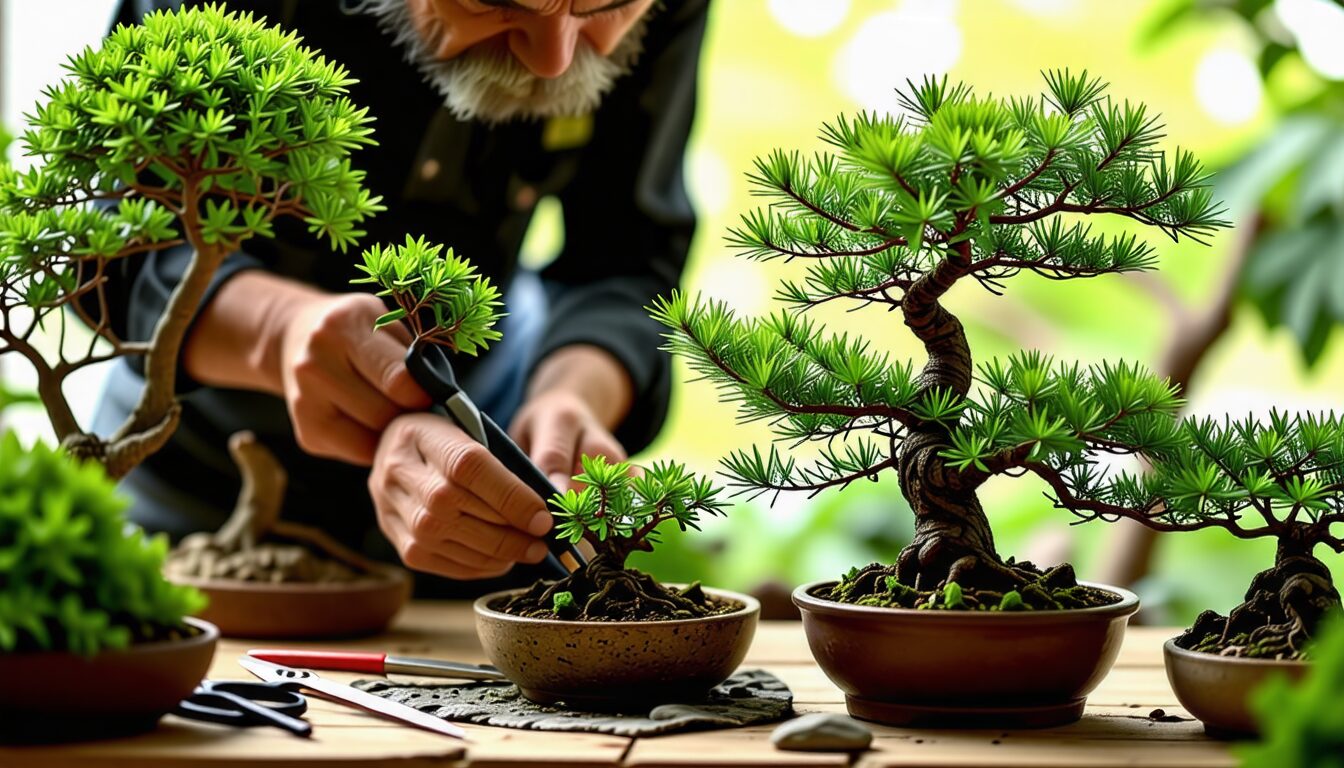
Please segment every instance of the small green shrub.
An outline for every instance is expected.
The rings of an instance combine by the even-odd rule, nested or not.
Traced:
[[[66,650],[89,656],[103,649],[125,648],[130,642],[168,637],[182,626],[183,617],[204,607],[204,598],[198,591],[168,583],[160,574],[169,544],[164,536],[150,538],[127,523],[123,515],[127,502],[117,494],[100,465],[90,462],[78,463],[40,442],[26,450],[12,432],[0,436],[0,652]]]

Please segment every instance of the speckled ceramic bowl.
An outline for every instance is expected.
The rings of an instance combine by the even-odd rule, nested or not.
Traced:
[[[628,622],[572,621],[520,617],[496,611],[489,606],[523,590],[498,592],[481,597],[474,604],[478,634],[488,657],[530,700],[547,704],[563,703],[578,708],[609,710],[636,710],[662,703],[695,701],[731,674],[743,660],[753,638],[760,610],[759,602],[750,596],[728,591],[705,588],[707,594],[740,604],[741,608],[730,613],[697,619]]]

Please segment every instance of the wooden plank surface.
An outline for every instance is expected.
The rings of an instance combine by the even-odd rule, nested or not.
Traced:
[[[132,738],[52,747],[0,747],[0,767],[85,765],[106,768],[188,766],[375,766],[655,766],[660,767],[730,765],[895,767],[900,766],[1078,766],[1082,768],[1129,766],[1222,768],[1236,765],[1227,744],[1207,739],[1200,725],[1175,703],[1162,666],[1161,645],[1175,631],[1163,628],[1131,628],[1115,668],[1091,697],[1085,719],[1068,727],[1031,731],[973,731],[905,730],[874,725],[874,749],[859,755],[790,753],[774,750],[768,739],[773,726],[672,735],[638,740],[593,734],[563,734],[467,726],[471,741],[465,743],[406,727],[327,701],[310,697],[311,740],[299,739],[274,729],[238,730],[167,717],[156,731]],[[410,605],[393,631],[380,636],[333,642],[283,643],[288,647],[377,650],[395,654],[484,662],[468,604],[456,603]],[[843,695],[812,662],[799,623],[771,622],[761,625],[744,666],[770,669],[793,688],[797,712],[844,712]],[[247,679],[236,659],[259,642],[223,641],[209,675],[216,679]],[[1156,707],[1182,720],[1164,723],[1148,717]],[[359,676],[331,672],[323,675],[346,683]]]

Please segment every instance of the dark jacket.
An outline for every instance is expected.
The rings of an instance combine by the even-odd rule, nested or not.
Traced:
[[[350,98],[373,114],[377,146],[356,151],[353,165],[367,171],[367,185],[389,208],[366,223],[364,244],[402,241],[407,233],[450,245],[500,286],[509,285],[536,199],[555,195],[565,211],[563,252],[540,273],[552,291],[544,333],[528,367],[556,348],[575,343],[594,344],[612,353],[629,372],[636,389],[635,406],[616,434],[632,452],[646,445],[662,425],[670,392],[670,366],[656,326],[642,309],[653,297],[668,293],[679,281],[696,220],[683,186],[683,155],[694,112],[698,60],[708,0],[675,0],[654,12],[638,64],[601,103],[586,140],[556,140],[543,121],[492,126],[456,120],[373,17],[348,9],[353,3],[330,0],[229,0],[230,9],[250,11],[300,33],[304,43],[346,66],[359,82],[350,88]],[[184,411],[180,429],[168,445],[131,475],[129,487],[172,486],[205,501],[205,509],[182,512],[185,529],[209,526],[232,505],[240,481],[226,451],[228,435],[242,428],[255,431],[290,471],[286,516],[315,523],[359,546],[376,534],[366,488],[367,470],[308,456],[297,448],[283,401],[263,394],[201,387],[179,372]],[[358,252],[336,253],[307,233],[301,221],[279,225],[275,240],[253,239],[225,262],[211,290],[245,268],[262,268],[336,292],[351,291]],[[118,333],[129,339],[146,339],[191,256],[180,247],[127,261],[108,288]],[[134,400],[139,379],[124,370],[113,376],[102,422],[109,423]],[[115,21],[134,24],[149,9],[181,5],[173,0],[123,0]],[[474,360],[459,359],[459,373],[469,392]],[[117,363],[138,370],[139,359]]]

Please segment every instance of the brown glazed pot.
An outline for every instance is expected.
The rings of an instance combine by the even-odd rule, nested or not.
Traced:
[[[1129,616],[1138,610],[1138,599],[1133,593],[1106,585],[1086,584],[1118,594],[1121,600],[1109,606],[1053,611],[996,612],[911,610],[844,604],[817,597],[816,592],[834,585],[834,581],[805,584],[793,592],[813,656],[827,675],[845,694],[850,715],[895,726],[1046,728],[1079,720],[1087,697],[1115,662]]]
[[[474,605],[478,634],[488,657],[531,701],[605,711],[635,711],[662,703],[698,701],[714,686],[726,680],[744,659],[753,638],[760,610],[759,602],[750,596],[723,590],[703,588],[708,595],[738,603],[742,607],[731,613],[693,619],[624,622],[563,620],[520,617],[493,610],[490,605],[524,590],[498,592],[478,598]]]
[[[1251,738],[1258,734],[1258,726],[1248,704],[1250,695],[1259,685],[1272,676],[1283,675],[1294,681],[1300,680],[1310,668],[1310,662],[1298,661],[1229,657],[1177,647],[1174,637],[1163,645],[1167,677],[1181,705],[1202,722],[1210,735],[1225,738]]]
[[[208,672],[219,637],[219,629],[204,621],[190,617],[184,621],[199,632],[185,639],[135,644],[120,650],[109,650],[88,657],[66,652],[44,652],[0,654],[0,738],[7,741],[67,741],[128,734],[152,729],[161,717],[189,695]]]
[[[381,566],[375,575],[354,582],[332,583],[262,583],[225,579],[201,579],[172,576],[170,582],[196,587],[210,600],[200,617],[217,625],[224,637],[271,638],[325,638],[373,634],[385,629],[408,600],[411,592],[410,576],[403,570],[392,566]]]

